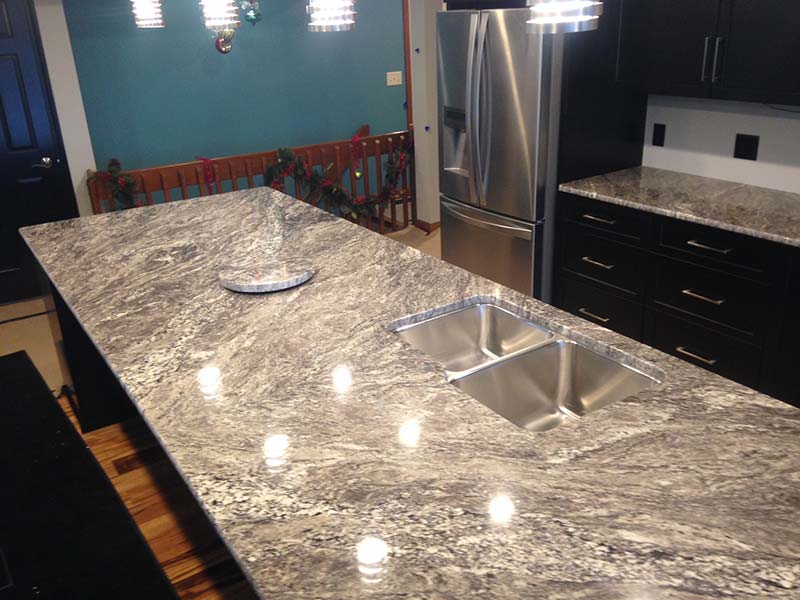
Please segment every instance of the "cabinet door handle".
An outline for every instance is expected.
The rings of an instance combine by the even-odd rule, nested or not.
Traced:
[[[583,256],[581,259],[582,261],[595,266],[602,268],[606,270],[611,270],[616,266],[603,263],[592,258],[588,256]]]
[[[691,239],[686,242],[687,245],[697,248],[713,252],[724,255],[730,254],[734,249],[732,248],[719,248],[712,246],[706,244],[694,239]]]
[[[578,308],[578,312],[592,319],[604,324],[609,322],[610,318],[603,317],[599,316],[584,308]]]
[[[706,81],[706,70],[707,63],[708,51],[710,36],[706,36],[704,39],[704,47],[702,63],[701,68],[701,74],[700,81],[701,83]]]
[[[593,221],[601,223],[607,225],[612,226],[616,224],[616,220],[603,218],[604,217],[600,217],[587,213],[582,215],[582,218]]]
[[[676,352],[682,355],[689,357],[709,366],[713,366],[717,363],[717,359],[711,359],[703,357],[689,350],[682,346],[677,346],[675,349]]]
[[[713,62],[712,75],[711,82],[714,83],[718,82],[720,79],[718,75],[718,60],[720,57],[720,47],[722,42],[724,38],[720,37],[716,37],[715,42],[715,46]]]
[[[691,298],[712,304],[716,306],[722,305],[726,301],[723,299],[714,299],[699,293],[698,293],[691,289],[688,288],[681,290],[681,293]]]

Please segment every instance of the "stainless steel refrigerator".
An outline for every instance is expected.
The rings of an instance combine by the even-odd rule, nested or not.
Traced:
[[[561,76],[561,42],[557,36],[532,35],[526,32],[529,9],[474,11],[446,11],[437,14],[439,95],[440,199],[443,259],[507,286],[548,300],[552,251],[550,239],[551,209],[554,204]]]

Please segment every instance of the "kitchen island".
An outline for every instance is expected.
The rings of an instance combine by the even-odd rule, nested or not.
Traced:
[[[800,574],[800,496],[800,413],[792,407],[344,221],[273,190],[265,188],[27,228],[22,233],[53,284],[159,440],[260,595],[265,598],[604,598],[797,597]],[[524,431],[446,382],[444,368],[391,333],[388,325],[406,316],[476,297],[491,297],[565,337],[658,373],[663,384],[544,433]],[[266,255],[311,260],[318,274],[306,285],[276,294],[243,296],[222,289],[216,280],[220,268]]]

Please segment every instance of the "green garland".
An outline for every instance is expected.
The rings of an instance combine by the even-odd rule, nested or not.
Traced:
[[[383,185],[378,195],[358,195],[354,197],[334,181],[319,173],[301,157],[296,156],[292,149],[280,148],[277,152],[277,160],[265,168],[265,185],[284,192],[284,181],[288,176],[294,179],[296,189],[307,190],[305,197],[310,198],[317,194],[316,203],[324,202],[341,216],[357,220],[361,216],[369,217],[374,215],[374,207],[385,207],[391,199],[391,195],[400,185],[402,174],[412,157],[413,147],[411,140],[407,138],[387,159]],[[350,167],[354,170],[358,170],[360,161],[355,161]],[[355,137],[353,143],[359,142]]]

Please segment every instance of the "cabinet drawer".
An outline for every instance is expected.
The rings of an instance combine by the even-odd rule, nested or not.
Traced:
[[[631,242],[639,242],[645,238],[650,221],[650,214],[601,201],[581,197],[570,194],[560,193],[559,198],[561,215],[563,219],[602,231],[621,236]]]
[[[590,321],[637,340],[642,339],[643,306],[638,303],[618,297],[598,287],[575,279],[567,275],[561,275],[561,308]]]
[[[757,283],[737,278],[722,272],[667,259],[659,259],[656,281],[653,287],[652,297],[655,304],[687,313],[734,329],[742,335],[750,337],[753,342],[759,341],[763,333],[768,295],[768,288]]]
[[[757,385],[762,353],[758,347],[712,330],[657,311],[648,311],[648,322],[645,342],[652,346],[703,368],[752,387]]]
[[[616,287],[640,298],[644,294],[645,282],[643,275],[646,256],[635,248],[593,235],[582,228],[568,224],[564,227],[565,235],[565,243],[563,253],[563,266],[573,272]]]
[[[710,265],[740,275],[764,281],[771,281],[780,276],[782,259],[780,250],[767,241],[715,228],[665,218],[660,224],[659,246],[661,250],[688,260],[699,259],[701,263]]]

